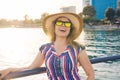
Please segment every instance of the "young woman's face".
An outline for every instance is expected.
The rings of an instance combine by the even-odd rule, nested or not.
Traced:
[[[55,32],[56,36],[63,37],[67,37],[69,35],[72,23],[66,18],[64,17],[62,17],[58,19],[57,20],[55,23]]]

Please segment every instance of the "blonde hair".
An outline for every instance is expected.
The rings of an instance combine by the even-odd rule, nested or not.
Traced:
[[[77,31],[75,30],[76,28],[75,29],[73,23],[70,30],[70,31],[67,37],[67,44],[73,47],[74,47],[77,42],[78,45],[78,42],[74,41],[75,39],[73,38],[78,36],[76,35],[75,35],[74,31]],[[50,35],[48,35],[50,39],[51,42],[54,42],[56,40],[55,29],[55,22],[58,18],[56,20],[52,22],[52,26],[49,30]],[[59,18],[60,18],[60,17],[59,16]],[[68,19],[68,18],[67,17],[67,19]]]
[[[49,38],[51,42],[54,42],[56,40],[55,29],[55,23],[53,23],[55,20],[61,16],[67,17],[67,20],[69,17],[69,19],[72,23],[72,28],[68,36],[67,37],[67,44],[72,45],[73,45],[73,41],[79,36],[82,31],[83,25],[83,21],[82,17],[79,16],[79,15],[72,13],[55,13],[57,14],[53,14],[48,16],[44,18],[42,25],[43,25],[43,29],[45,33]]]

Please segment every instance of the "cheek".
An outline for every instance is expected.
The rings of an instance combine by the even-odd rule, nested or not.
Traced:
[[[68,31],[70,34],[70,29],[71,31],[70,27]]]
[[[55,34],[57,34],[59,30],[58,27],[55,27]]]
[[[54,31],[55,35],[60,35],[62,33],[60,32],[58,27],[56,27],[55,29],[55,33]]]
[[[70,34],[70,29],[67,31],[68,35]]]
[[[70,28],[68,31],[68,35],[70,35],[71,31],[72,32]]]

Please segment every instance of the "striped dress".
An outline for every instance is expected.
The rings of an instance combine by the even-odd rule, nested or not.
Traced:
[[[78,74],[77,61],[77,56],[79,53],[81,48],[80,47],[72,48],[71,46],[67,46],[67,47],[64,52],[59,55],[57,54],[54,48],[54,44],[52,43],[49,43],[42,45],[40,48],[41,53],[44,55],[45,59],[45,63],[47,71],[47,73],[49,80],[80,80],[80,75]]]

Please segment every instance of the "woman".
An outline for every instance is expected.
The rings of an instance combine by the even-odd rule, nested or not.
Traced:
[[[30,66],[23,68],[18,68],[20,69],[15,68],[11,68],[1,71],[0,72],[2,74],[1,77],[2,78],[7,74],[10,72],[18,71],[20,70],[27,69],[31,69],[35,68],[40,67],[43,63],[45,60],[46,69],[48,77],[49,80],[80,80],[80,76],[78,72],[78,63],[82,66],[85,72],[87,77],[86,80],[94,80],[94,71],[87,55],[85,49],[85,47],[80,44],[78,44],[75,40],[80,34],[82,32],[82,28],[83,24],[82,19],[77,15],[73,13],[58,13],[56,14],[50,15],[45,18],[43,22],[43,29],[46,34],[50,39],[51,42],[42,45],[39,50],[40,50],[39,54],[38,54],[33,62]]]

